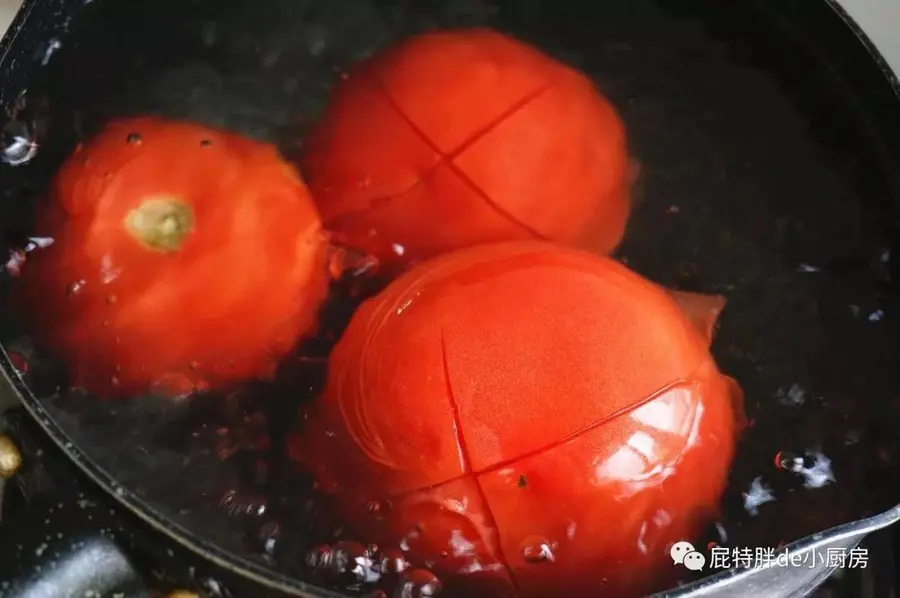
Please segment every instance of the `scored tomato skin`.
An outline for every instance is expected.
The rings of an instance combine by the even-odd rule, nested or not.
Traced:
[[[49,197],[37,206],[35,235],[54,238],[54,244],[31,255],[14,290],[14,302],[27,316],[37,342],[66,362],[72,385],[106,398],[150,391],[171,395],[268,375],[299,338],[312,330],[328,284],[324,242],[318,213],[302,180],[271,146],[193,124],[150,117],[137,117],[111,122],[99,134],[71,154],[54,179]],[[182,216],[176,246],[165,247],[136,234],[133,227],[149,221],[147,206],[156,202]]]
[[[427,564],[445,581],[475,597],[486,575],[517,598],[550,598],[580,595],[626,598],[657,589],[674,572],[668,548],[677,541],[694,539],[713,514],[726,483],[741,418],[740,389],[719,372],[709,352],[704,318],[689,317],[669,293],[611,260],[540,242],[518,242],[472,248],[445,255],[410,270],[359,309],[331,356],[326,391],[307,412],[305,426],[292,448],[293,456],[335,500],[340,515],[357,531],[359,541],[402,547],[416,564]]]
[[[625,128],[615,109],[588,78],[524,43],[486,28],[428,33],[408,39],[357,65],[335,88],[325,113],[304,141],[303,169],[328,229],[336,233],[337,240],[379,257],[386,266],[404,266],[449,251],[481,243],[544,239],[582,246],[606,254],[621,242],[629,212],[629,162]]]

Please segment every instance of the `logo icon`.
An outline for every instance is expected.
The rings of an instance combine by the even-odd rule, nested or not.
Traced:
[[[694,571],[701,571],[706,563],[706,559],[704,555],[697,551],[691,543],[685,541],[681,541],[674,544],[670,550],[670,555],[675,565],[682,565],[689,570]]]

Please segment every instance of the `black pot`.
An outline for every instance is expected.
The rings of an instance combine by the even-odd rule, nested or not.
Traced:
[[[11,251],[26,240],[32,201],[77,142],[111,116],[148,112],[195,120],[277,143],[297,135],[297,116],[315,117],[339,69],[404,34],[434,26],[488,24],[532,40],[593,75],[622,112],[643,170],[636,220],[621,250],[631,266],[661,283],[699,291],[727,292],[730,303],[714,353],[746,388],[752,426],[743,442],[723,509],[723,529],[710,538],[731,548],[785,544],[791,565],[709,571],[657,596],[806,596],[840,567],[823,555],[851,553],[867,536],[900,520],[900,489],[895,480],[900,413],[892,402],[900,347],[896,209],[900,201],[900,90],[890,65],[900,69],[900,51],[892,45],[891,1],[859,3],[818,0],[753,0],[725,5],[715,0],[598,2],[528,0],[460,3],[271,0],[267,2],[26,0],[0,47],[3,82],[0,99],[7,112],[0,183],[2,217]],[[279,467],[264,481],[246,481],[247,461],[241,451],[223,463],[214,453],[214,429],[234,422],[202,401],[180,411],[147,398],[113,406],[57,395],[54,379],[35,368],[23,377],[14,362],[31,348],[16,344],[15,322],[5,317],[2,387],[7,409],[0,445],[0,465],[18,449],[25,465],[9,473],[25,500],[0,529],[0,597],[145,596],[158,589],[188,587],[212,596],[342,596],[337,586],[306,574],[303,563],[312,538],[287,535],[297,490]],[[770,468],[778,452],[794,452],[825,472],[817,486]],[[294,417],[266,404],[270,434],[276,440],[288,432],[275,424]],[[234,407],[243,413],[264,408],[252,400]],[[877,534],[864,547],[893,541]]]

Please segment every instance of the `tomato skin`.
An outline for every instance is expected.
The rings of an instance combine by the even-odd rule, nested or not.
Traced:
[[[358,65],[336,86],[325,114],[304,141],[303,169],[327,228],[349,245],[377,256],[387,265],[405,265],[449,251],[481,243],[540,238],[585,246],[603,254],[613,250],[622,239],[629,209],[629,161],[624,127],[614,108],[585,76],[527,45],[489,29],[429,33],[412,37]]]
[[[54,245],[30,255],[14,293],[14,302],[27,314],[36,341],[66,362],[72,384],[106,398],[150,391],[171,395],[270,375],[279,359],[315,325],[316,311],[328,288],[324,245],[319,216],[303,182],[271,146],[193,124],[139,116],[114,122],[69,157],[55,177],[49,197],[37,206],[37,235],[54,238]],[[150,203],[174,210],[168,224],[177,222],[176,247],[153,246],[162,228],[152,228],[153,238],[138,236],[130,226],[147,226],[154,214],[146,210]]]
[[[307,415],[307,423],[293,448],[295,457],[335,499],[342,517],[357,530],[357,539],[387,547],[405,545],[409,558],[428,564],[445,582],[463,586],[487,575],[518,598],[552,598],[578,595],[625,598],[651,592],[675,572],[668,551],[673,542],[694,539],[713,513],[726,484],[741,416],[739,388],[716,369],[702,325],[686,315],[669,293],[612,260],[540,242],[517,242],[471,248],[445,255],[410,270],[359,309],[332,354],[326,389]],[[460,595],[476,595],[477,588],[467,588]]]

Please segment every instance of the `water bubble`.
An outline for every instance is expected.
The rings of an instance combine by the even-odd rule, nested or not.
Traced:
[[[820,488],[836,481],[831,465],[831,460],[821,452],[815,451],[808,456],[811,463],[800,472],[804,478],[804,486],[809,489]]]
[[[782,388],[777,391],[776,396],[777,401],[782,405],[789,406],[798,406],[804,404],[806,400],[806,392],[799,384],[794,384],[786,389]]]
[[[804,486],[808,489],[820,488],[836,481],[832,468],[830,459],[820,451],[810,452],[804,457],[785,451],[776,454],[775,462],[777,467],[782,470],[801,475],[804,479]]]
[[[378,581],[381,575],[377,568],[370,552],[362,545],[354,542],[342,541],[330,546],[326,545],[315,547],[306,554],[306,565],[315,573],[342,587],[349,588]]]
[[[60,40],[56,38],[52,38],[47,44],[42,57],[41,62],[41,66],[46,66],[55,52],[63,46]]]
[[[138,132],[130,132],[126,138],[126,143],[134,145],[138,145],[142,144],[143,140],[141,134]]]
[[[111,305],[116,304],[118,300],[116,295],[111,295],[106,296],[106,300],[107,304]]]
[[[281,535],[281,526],[277,521],[271,520],[263,523],[257,528],[254,540],[255,548],[268,557],[273,558]]]
[[[743,493],[744,505],[745,510],[752,516],[758,515],[758,507],[763,504],[770,502],[775,501],[775,497],[770,488],[765,485],[761,477],[756,477],[751,483],[750,487],[747,492]]]
[[[26,262],[29,254],[39,249],[45,249],[53,245],[54,239],[50,237],[26,237],[13,245],[18,245],[9,251],[9,258],[6,264],[6,271],[11,276],[18,276]]]
[[[12,120],[5,125],[2,131],[2,154],[0,154],[0,158],[4,162],[12,166],[18,166],[27,163],[37,154],[38,148],[38,143],[34,140],[32,132],[28,128],[23,122],[16,120]]]
[[[229,490],[224,492],[219,501],[219,505],[230,515],[239,517],[241,516],[260,517],[266,514],[268,510],[268,505],[265,499],[254,497],[247,497],[243,496],[236,490]]]
[[[551,543],[544,538],[537,536],[530,536],[523,542],[521,547],[522,555],[525,561],[531,563],[539,563],[547,561],[554,562],[555,560]]]
[[[803,470],[804,466],[804,461],[803,457],[791,452],[785,451],[780,451],[775,458],[775,464],[778,469],[797,473]]]
[[[230,597],[231,593],[219,582],[216,579],[208,578],[201,581],[200,585],[206,592],[210,598],[221,598]]]
[[[440,581],[432,572],[425,569],[413,569],[406,572],[391,594],[392,598],[428,598],[438,596],[442,589],[442,585]]]
[[[386,549],[377,553],[378,568],[383,576],[395,576],[401,574],[409,568],[409,564],[400,550],[392,549]]]
[[[79,280],[68,285],[67,290],[67,295],[72,296],[76,295],[81,292],[86,284],[86,280]]]
[[[332,549],[330,545],[319,545],[309,550],[306,554],[306,564],[309,569],[317,572],[325,569],[328,567],[332,557]]]

